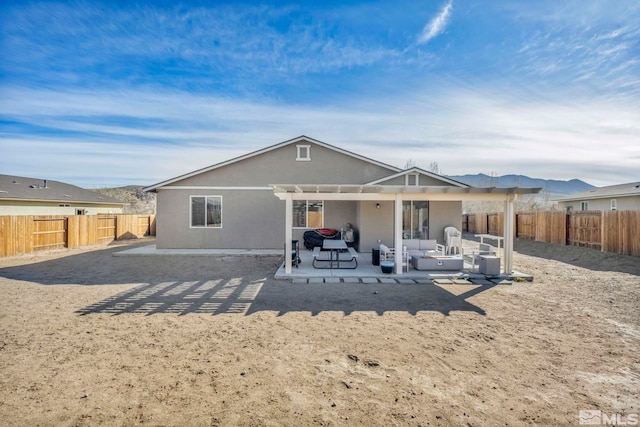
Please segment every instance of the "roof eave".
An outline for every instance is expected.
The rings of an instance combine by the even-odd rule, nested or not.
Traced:
[[[427,193],[438,194],[444,193],[459,194],[515,194],[513,195],[538,194],[543,188],[507,187],[466,187],[444,186],[385,185],[373,184],[360,185],[346,184],[308,184],[304,185],[286,184],[270,184],[274,192],[287,193],[306,193],[310,194],[327,193],[355,194],[365,192],[386,194],[390,193],[417,194],[423,194]]]
[[[555,201],[560,202],[567,202],[580,201],[595,200],[616,198],[627,197],[640,197],[640,193],[620,193],[616,194],[596,195],[571,196],[562,198],[555,199]]]
[[[1,201],[11,201],[34,202],[38,202],[61,203],[78,203],[89,204],[112,205],[129,205],[129,202],[119,202],[97,201],[91,201],[71,199],[45,199],[23,198],[1,197],[0,198]]]

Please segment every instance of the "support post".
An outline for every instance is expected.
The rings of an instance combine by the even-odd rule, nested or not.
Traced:
[[[402,244],[402,201],[402,195],[398,193],[395,199],[394,231],[395,265],[395,274],[402,274],[403,271],[402,264],[403,249]]]
[[[292,261],[291,257],[292,249],[292,238],[293,216],[293,209],[292,196],[289,194],[287,194],[285,200],[285,252],[284,256],[285,260],[285,274],[290,275],[292,272]]]
[[[514,218],[514,195],[507,195],[504,207],[504,224],[503,235],[504,239],[503,242],[504,270],[504,274],[511,274],[513,271],[513,256],[514,234],[513,222]]]

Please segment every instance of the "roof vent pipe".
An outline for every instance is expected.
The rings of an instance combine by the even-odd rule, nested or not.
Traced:
[[[44,180],[44,188],[48,188],[47,185],[47,180]]]

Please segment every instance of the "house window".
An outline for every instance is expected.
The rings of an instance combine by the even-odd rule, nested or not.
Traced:
[[[297,145],[297,156],[296,161],[311,161],[310,152],[311,145]]]
[[[611,210],[613,211],[617,210],[617,203],[616,199],[612,199],[610,203]]]
[[[222,228],[222,196],[191,196],[191,223],[191,227],[198,228]]]
[[[588,211],[588,202],[581,202],[581,210],[584,211]]]
[[[323,201],[310,201],[301,200],[299,201],[293,201],[293,228],[323,228]]]
[[[403,201],[403,238],[408,239],[429,239],[429,201]]]

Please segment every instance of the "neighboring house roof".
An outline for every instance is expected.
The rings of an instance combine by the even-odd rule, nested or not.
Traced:
[[[573,194],[557,199],[558,202],[580,201],[592,199],[604,199],[624,197],[640,196],[640,182],[629,183],[595,188],[587,191]]]
[[[69,184],[58,181],[7,175],[0,175],[0,200],[31,201],[75,203],[105,204],[124,205],[128,203],[104,195]]]
[[[317,140],[303,135],[296,138],[279,143],[251,153],[188,173],[150,186],[143,189],[143,191],[155,191],[159,188],[182,180],[188,178],[241,161],[253,157],[281,148],[285,146],[307,141],[335,151],[388,169],[392,172],[400,172],[401,169],[357,154],[348,151]]]

